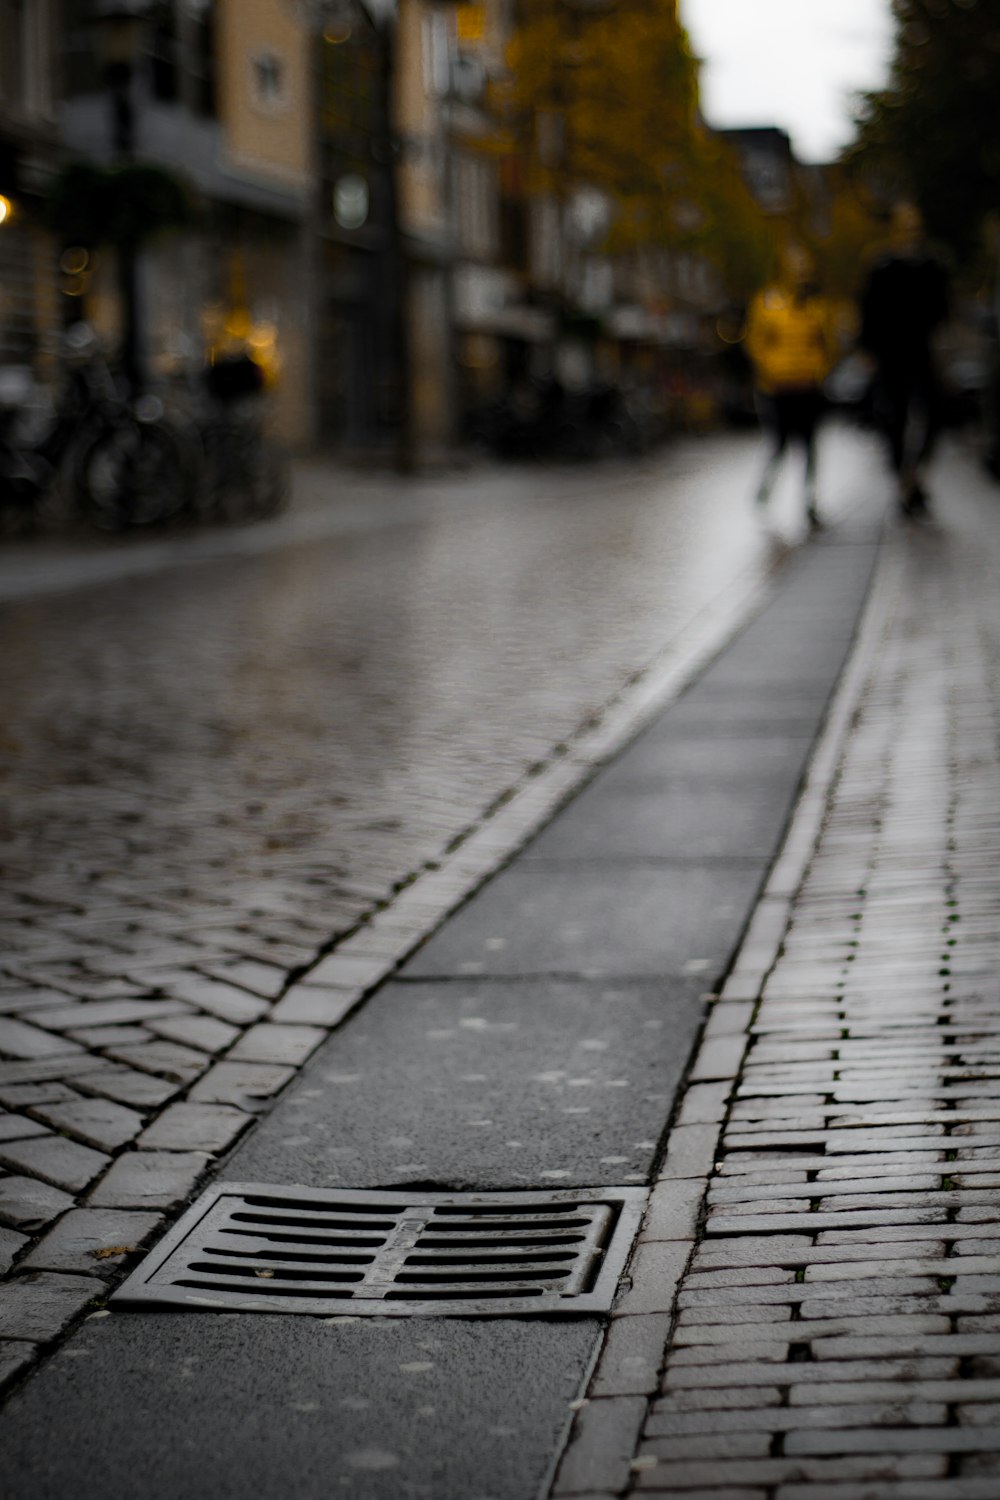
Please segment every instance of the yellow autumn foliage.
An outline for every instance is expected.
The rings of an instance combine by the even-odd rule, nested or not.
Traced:
[[[493,93],[496,115],[505,137],[522,158],[525,187],[530,195],[569,199],[578,188],[598,189],[614,208],[606,249],[614,254],[647,245],[693,250],[706,255],[736,292],[757,284],[766,264],[767,228],[728,147],[704,127],[699,111],[698,66],[672,0],[532,0],[523,9],[507,53],[508,77]]]

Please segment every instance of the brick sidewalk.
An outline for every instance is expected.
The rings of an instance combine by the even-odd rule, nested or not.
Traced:
[[[818,767],[731,978],[715,1008],[670,1145],[633,1272],[636,1283],[613,1326],[554,1490],[559,1496],[638,1492],[710,1500],[996,1500],[1000,1487],[1000,928],[1000,761],[996,585],[1000,524],[995,491],[949,496],[942,526],[898,533],[889,545],[858,654],[838,699]]]

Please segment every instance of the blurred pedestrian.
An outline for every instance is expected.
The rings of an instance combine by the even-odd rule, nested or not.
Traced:
[[[931,457],[941,424],[943,399],[934,350],[934,336],[949,314],[949,289],[946,269],[927,251],[922,213],[913,203],[900,202],[893,210],[889,250],[871,269],[861,296],[860,344],[875,367],[875,410],[886,440],[890,463],[897,482],[897,499],[903,515],[920,516],[929,512],[924,470]]]
[[[804,496],[807,519],[813,528],[821,525],[816,496],[816,433],[824,407],[823,382],[833,363],[836,352],[831,309],[817,287],[813,259],[803,247],[793,244],[782,253],[777,279],[759,291],[752,300],[748,314],[746,348],[752,364],[760,417],[770,439],[770,449],[756,494],[758,505],[767,503],[782,457],[790,442],[802,446],[805,461]]]

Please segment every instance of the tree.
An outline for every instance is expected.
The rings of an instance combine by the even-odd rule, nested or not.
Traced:
[[[864,176],[884,196],[911,196],[920,204],[932,234],[949,245],[962,262],[974,258],[985,218],[1000,209],[1000,112],[996,107],[998,73],[1000,69],[1000,0],[893,0],[895,47],[887,88],[864,96],[858,120],[858,137],[847,158],[853,170]]]
[[[689,250],[706,255],[730,282],[754,284],[760,275],[765,237],[763,218],[745,187],[730,149],[706,130],[699,115],[698,68],[673,0],[530,0],[523,5],[508,54],[508,77],[497,97],[500,117],[525,160],[527,192],[567,202],[578,188],[597,189],[613,208],[605,249],[616,255],[653,247]]]
[[[557,191],[583,183],[609,192],[624,204],[633,204],[668,186],[663,173],[673,167],[688,135],[697,97],[695,65],[686,48],[673,0],[621,0],[597,10],[569,0],[534,0],[523,9],[508,53],[512,84],[508,99],[520,127],[534,127],[536,149],[531,158],[533,186]]]
[[[736,154],[726,141],[701,130],[695,143],[694,182],[693,195],[703,214],[697,237],[697,247],[715,267],[731,301],[745,303],[772,270],[774,247],[771,227],[745,182]]]

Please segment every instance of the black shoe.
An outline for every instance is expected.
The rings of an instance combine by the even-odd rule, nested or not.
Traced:
[[[911,488],[910,497],[910,514],[917,516],[929,516],[930,509],[928,497],[926,492],[919,482],[915,481]]]
[[[908,519],[924,519],[931,515],[927,493],[915,478],[908,487],[900,502],[901,513]]]

